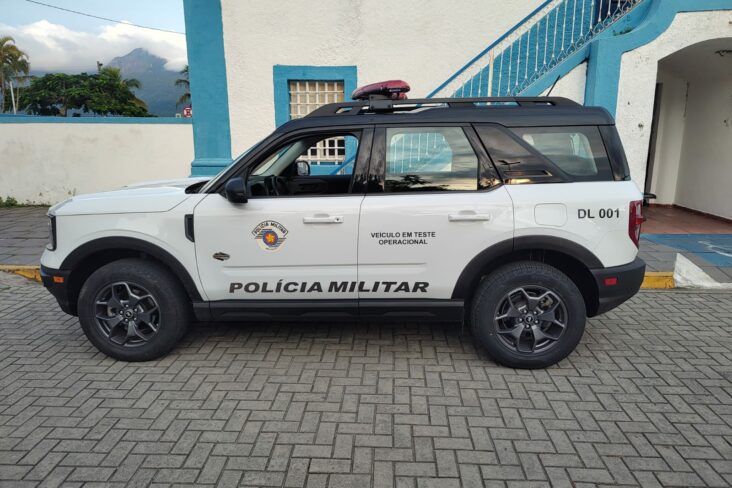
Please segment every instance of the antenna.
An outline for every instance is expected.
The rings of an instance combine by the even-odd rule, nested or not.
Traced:
[[[547,97],[551,95],[551,93],[560,79],[561,79],[561,75],[559,75],[553,83],[548,92],[546,95]]]

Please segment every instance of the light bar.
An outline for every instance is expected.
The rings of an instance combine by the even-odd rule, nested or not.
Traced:
[[[373,97],[385,99],[398,100],[403,100],[407,98],[406,93],[410,91],[409,84],[401,80],[389,80],[363,86],[354,90],[351,96],[353,100],[368,100]]]

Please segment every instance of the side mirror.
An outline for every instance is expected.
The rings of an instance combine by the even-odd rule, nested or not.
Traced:
[[[303,160],[298,160],[297,162],[296,160],[297,174],[299,176],[309,176],[310,174],[310,166],[308,162]]]
[[[234,177],[227,181],[224,192],[225,192],[225,196],[228,201],[236,204],[247,203],[248,199],[246,183],[243,177]]]

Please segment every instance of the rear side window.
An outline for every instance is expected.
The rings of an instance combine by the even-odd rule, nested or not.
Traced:
[[[498,125],[476,125],[476,129],[491,158],[505,183],[510,184],[535,183],[550,183],[572,181],[611,181],[615,179],[599,128],[595,126],[535,127],[506,128]]]
[[[510,129],[526,143],[568,175],[574,180],[585,181],[609,181],[614,179],[612,170],[602,138],[597,127],[532,127],[528,128],[516,128]]]
[[[462,128],[458,127],[421,127],[417,128],[386,128],[386,157],[385,192],[428,191],[461,191],[478,189],[478,158]]]

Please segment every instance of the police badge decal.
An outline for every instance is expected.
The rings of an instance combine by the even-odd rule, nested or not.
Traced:
[[[278,222],[271,220],[266,220],[257,225],[251,232],[255,239],[263,250],[270,251],[277,251],[285,242],[288,231],[283,225]]]

